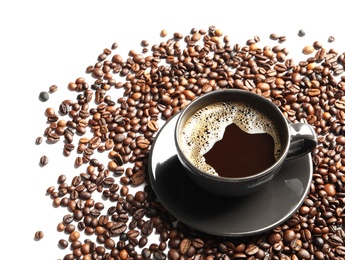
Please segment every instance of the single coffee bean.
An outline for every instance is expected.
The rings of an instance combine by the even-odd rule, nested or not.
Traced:
[[[258,250],[259,252],[259,247],[255,246],[257,245],[249,244],[251,245],[248,245],[245,251],[247,255],[253,255],[257,254]]]
[[[76,257],[72,254],[68,254],[64,256],[63,260],[74,260],[75,258]]]
[[[270,34],[269,38],[273,40],[278,40],[279,38],[279,36],[277,34],[273,33],[271,34]]]
[[[68,241],[64,239],[60,239],[58,243],[61,248],[67,248],[68,246]]]
[[[69,224],[72,223],[73,219],[73,215],[69,214],[66,214],[63,218],[63,222],[66,226],[67,225]]]
[[[314,48],[312,45],[307,45],[309,46],[305,46],[302,51],[304,55],[305,54],[307,55],[313,53],[315,49]]]
[[[122,222],[118,222],[114,224],[111,228],[111,233],[115,235],[119,235],[124,232],[126,231],[127,227],[128,226],[124,223]]]
[[[195,238],[192,242],[192,245],[197,249],[203,248],[204,246],[204,242],[203,240],[199,238]]]
[[[298,31],[298,36],[302,37],[306,35],[304,34],[306,34],[304,30],[302,30],[302,29]]]
[[[47,140],[53,143],[55,143],[59,141],[60,139],[60,137],[57,133],[53,132],[49,132],[47,136]]]
[[[38,145],[42,143],[43,139],[42,137],[37,137],[35,141],[35,144]]]
[[[341,246],[345,243],[344,242],[338,235],[334,234],[330,236],[327,241],[331,246]]]
[[[310,259],[310,254],[306,249],[302,248],[303,249],[300,249],[297,253],[298,258],[301,259]]]
[[[333,36],[329,36],[328,38],[328,42],[331,43],[335,41],[335,37]]]
[[[166,259],[166,255],[163,251],[159,250],[155,252],[154,253],[154,259],[160,260],[164,260]]]
[[[48,157],[45,155],[43,155],[40,159],[40,165],[43,166],[47,165],[49,161]]]
[[[59,107],[59,112],[63,115],[67,115],[70,110],[69,106],[67,104],[63,103],[61,103]]]
[[[146,212],[147,211],[143,208],[141,208],[137,209],[133,214],[133,218],[136,220],[139,220],[145,216]]]
[[[44,236],[44,235],[43,231],[39,231],[35,232],[35,235],[34,236],[36,240],[39,240],[43,238]]]
[[[285,243],[289,243],[293,240],[295,239],[296,235],[294,231],[292,230],[286,230],[283,235],[283,240]]]
[[[168,34],[167,30],[163,29],[162,31],[161,29],[160,36],[162,37],[166,37]]]
[[[168,259],[177,260],[179,259],[180,255],[178,251],[179,250],[174,249],[170,249],[168,252]]]
[[[152,220],[147,220],[141,228],[143,234],[146,236],[150,235],[153,231],[153,224]]]
[[[192,241],[190,239],[186,238],[184,238],[181,242],[179,246],[179,251],[180,249],[181,254],[185,255],[189,249],[192,243]]]
[[[131,177],[133,178],[130,178],[133,185],[138,185],[142,184],[145,180],[146,176],[145,177],[145,172],[141,170],[137,172]]]
[[[138,244],[140,248],[142,248],[147,245],[148,241],[148,238],[144,236],[143,236],[139,239],[139,243]]]
[[[147,124],[148,127],[151,131],[156,132],[159,130],[159,126],[157,121],[153,120],[150,120]]]
[[[152,252],[147,248],[144,248],[141,253],[145,260],[146,259],[151,259]]]
[[[72,241],[75,241],[79,239],[80,237],[80,233],[78,231],[74,231],[69,235],[69,239]]]
[[[48,92],[44,91],[43,91],[41,92],[40,92],[39,96],[39,100],[43,102],[47,102],[45,101],[49,100],[49,96]]]
[[[278,42],[281,43],[285,42],[286,40],[286,36],[281,36],[278,38]]]
[[[51,85],[49,88],[49,92],[52,93],[56,92],[58,88],[57,85]]]

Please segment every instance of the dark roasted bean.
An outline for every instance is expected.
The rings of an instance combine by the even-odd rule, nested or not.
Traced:
[[[48,157],[45,155],[43,155],[40,159],[40,165],[43,166],[47,165],[49,161]]]
[[[48,92],[44,91],[43,91],[41,92],[40,92],[39,96],[39,100],[43,102],[47,102],[45,101],[49,100],[49,96]]]

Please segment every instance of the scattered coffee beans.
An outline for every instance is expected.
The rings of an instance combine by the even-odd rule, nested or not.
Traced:
[[[118,48],[117,42],[97,56],[97,62],[86,69],[86,73],[92,75],[92,82],[81,76],[67,83],[67,89],[76,93],[75,100],[62,100],[58,109],[48,108],[45,112],[47,120],[43,135],[51,143],[63,142],[62,153],[66,156],[74,156],[76,166],[80,167],[81,173],[76,176],[59,176],[56,186],[47,188],[47,195],[54,201],[53,205],[65,208],[66,212],[57,227],[62,237],[58,244],[67,251],[63,259],[271,259],[345,259],[345,234],[344,230],[345,206],[345,96],[344,53],[332,49],[328,50],[317,41],[311,46],[306,46],[304,52],[310,55],[307,60],[297,61],[289,56],[289,50],[282,45],[261,47],[259,36],[248,40],[243,46],[239,43],[230,43],[230,37],[213,25],[206,29],[192,28],[187,36],[177,32],[163,42],[154,44],[145,54],[134,50],[130,51],[128,56],[112,52]],[[319,137],[319,143],[312,153],[313,179],[306,198],[302,205],[290,218],[267,233],[251,237],[233,238],[216,237],[198,232],[178,221],[157,201],[147,176],[148,156],[151,145],[160,126],[158,119],[168,120],[194,99],[205,93],[223,88],[236,88],[255,92],[274,102],[291,122],[306,122],[313,126]],[[270,38],[283,43],[287,37],[271,34]],[[149,237],[159,235],[159,243],[149,243]],[[97,156],[101,153],[108,154],[108,161],[103,161]],[[39,162],[44,166],[49,160],[44,155]],[[104,201],[96,201],[95,193],[99,193]],[[116,89],[120,94],[113,97],[111,89]],[[132,195],[132,186],[141,190]],[[162,29],[161,36],[166,37],[169,33]],[[38,232],[35,237],[42,237],[44,233]],[[166,61],[167,65],[161,66],[161,61]]]

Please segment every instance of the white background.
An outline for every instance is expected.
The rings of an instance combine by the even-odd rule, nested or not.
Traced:
[[[169,38],[175,31],[187,35],[192,28],[206,29],[213,24],[229,35],[232,44],[238,43],[244,45],[247,39],[251,39],[257,34],[261,39],[260,46],[276,46],[278,42],[269,40],[269,34],[274,33],[287,37],[286,43],[280,44],[290,50],[290,57],[298,60],[307,58],[301,52],[303,47],[319,40],[328,48],[334,48],[341,53],[345,50],[345,40],[342,1],[221,1],[217,0],[205,1],[176,0],[172,1],[117,1],[61,0],[57,1],[25,0],[1,1],[0,8],[0,33],[1,117],[1,172],[0,183],[2,255],[8,256],[15,255],[9,259],[60,259],[69,251],[59,249],[57,243],[60,238],[66,238],[65,234],[56,232],[56,226],[68,210],[52,208],[52,200],[44,194],[48,187],[56,184],[57,177],[62,173],[68,176],[68,182],[80,171],[73,168],[73,156],[67,159],[62,156],[62,142],[50,146],[44,143],[39,146],[34,145],[35,138],[42,135],[46,126],[44,114],[45,107],[51,106],[56,109],[62,100],[69,98],[75,98],[77,94],[67,91],[67,84],[81,76],[86,77],[85,70],[87,66],[93,65],[104,48],[110,48],[113,42],[118,42],[120,47],[115,52],[126,56],[131,49],[141,51],[140,42],[145,39],[152,45]],[[49,101],[44,103],[38,100],[39,91],[47,90],[53,84],[58,85],[58,91],[50,96]],[[45,154],[50,158],[50,163],[45,167],[38,166],[39,158]],[[34,235],[37,230],[43,230],[46,236],[40,241],[34,241]],[[165,28],[169,34],[167,38],[161,39],[158,34]],[[306,36],[302,38],[296,35],[301,28],[306,32]],[[326,41],[332,34],[336,41],[331,44]]]

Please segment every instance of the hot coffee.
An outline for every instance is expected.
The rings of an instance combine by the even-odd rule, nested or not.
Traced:
[[[204,155],[207,164],[212,166],[218,174],[219,176],[226,177],[246,177],[260,172],[271,166],[276,160],[274,156],[274,141],[271,135],[266,133],[254,134],[250,134],[243,131],[235,124],[233,123],[226,128],[223,138],[219,141],[215,143],[213,147]]]
[[[234,102],[218,102],[202,108],[189,118],[183,128],[181,139],[181,147],[183,152],[190,161],[199,169],[210,174],[218,175],[224,177],[246,177],[260,172],[270,167],[280,156],[281,148],[281,144],[278,132],[275,125],[269,117],[250,105],[238,101]]]

